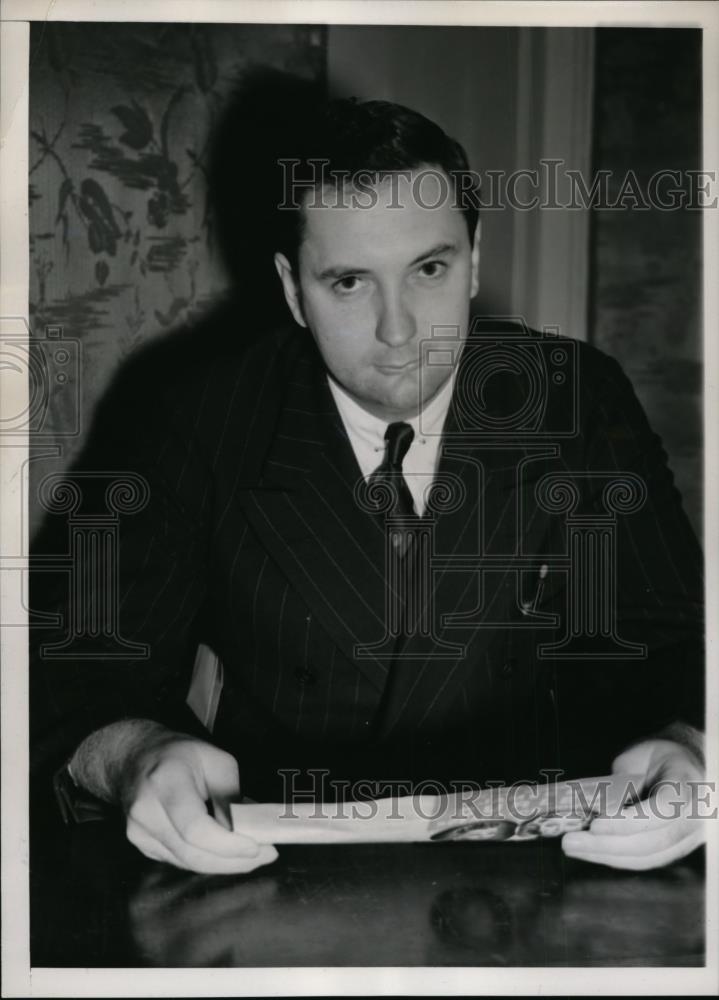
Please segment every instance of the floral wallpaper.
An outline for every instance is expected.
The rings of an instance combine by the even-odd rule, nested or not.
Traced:
[[[62,392],[51,389],[41,435],[34,443],[33,477],[66,466],[83,444],[94,406],[117,367],[146,340],[199,317],[228,285],[220,258],[207,186],[209,138],[228,97],[251,71],[263,65],[311,80],[325,79],[325,28],[318,26],[220,24],[33,23],[31,30],[29,163],[30,297],[31,331],[35,338],[59,337],[68,342],[70,359]],[[67,433],[77,423],[80,434]]]

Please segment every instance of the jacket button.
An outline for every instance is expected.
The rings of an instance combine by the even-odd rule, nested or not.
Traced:
[[[508,658],[504,663],[502,667],[501,671],[504,676],[511,676],[514,672],[515,667],[516,663],[516,658]]]
[[[298,668],[295,672],[295,676],[300,686],[312,686],[316,682],[316,678],[313,672],[306,668]]]

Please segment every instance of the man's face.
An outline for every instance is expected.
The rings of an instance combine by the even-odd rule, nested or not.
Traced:
[[[352,189],[340,196],[327,190],[321,204],[304,207],[304,237],[299,250],[298,276],[293,275],[285,258],[278,253],[276,263],[294,319],[309,329],[332,376],[366,410],[387,421],[410,418],[426,405],[449,379],[468,328],[470,299],[477,291],[478,247],[471,248],[464,215],[452,205],[452,196],[443,198],[437,208],[424,207],[439,201],[440,186],[427,174],[420,189],[413,183],[420,170],[410,180],[394,177],[372,189],[377,203],[365,208],[371,198],[365,193],[356,205],[351,204]],[[447,364],[427,365],[419,347],[422,341],[430,338],[447,360]],[[432,336],[433,327],[455,328],[459,335],[444,344]]]

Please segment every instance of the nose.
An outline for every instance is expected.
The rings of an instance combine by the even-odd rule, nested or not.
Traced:
[[[380,342],[390,347],[400,347],[412,341],[416,333],[416,321],[412,311],[402,294],[398,291],[384,290],[381,296],[377,319],[376,336]]]

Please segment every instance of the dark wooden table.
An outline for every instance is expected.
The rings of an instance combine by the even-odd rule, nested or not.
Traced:
[[[276,863],[248,876],[211,877],[188,874],[144,859],[125,842],[122,830],[111,823],[95,822],[69,829],[47,829],[33,842],[31,870],[32,966],[274,967],[279,966],[700,966],[704,964],[704,859],[701,851],[665,870],[627,874],[565,858],[558,842],[283,847]]]

